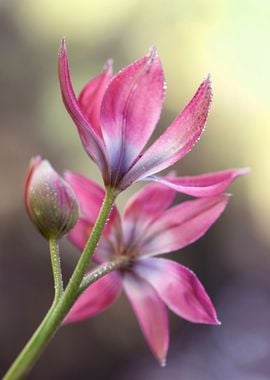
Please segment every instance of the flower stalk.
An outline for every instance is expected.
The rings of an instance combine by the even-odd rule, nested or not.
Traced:
[[[52,269],[54,281],[55,296],[54,297],[54,303],[57,304],[63,293],[63,284],[61,267],[60,258],[59,245],[57,240],[55,239],[50,239],[49,242],[50,253],[51,259]]]
[[[78,290],[79,295],[92,284],[102,277],[106,275],[115,270],[122,269],[129,267],[130,263],[130,258],[126,256],[121,256],[109,262],[102,264],[86,275],[84,277]]]
[[[3,380],[20,380],[24,378],[30,370],[56,332],[64,318],[80,294],[83,290],[80,286],[87,268],[89,266],[93,254],[109,215],[117,194],[113,190],[108,188],[100,212],[84,250],[68,283],[64,292],[62,294],[62,279],[60,267],[59,252],[56,240],[50,240],[51,257],[55,284],[55,298],[53,303],[47,314],[35,332],[3,378]],[[92,271],[92,275],[95,280],[116,269],[114,265],[109,266],[106,264],[106,269],[102,272],[99,267],[97,270],[98,274],[96,277]],[[82,286],[86,287],[86,281],[84,281]],[[89,284],[94,282],[89,280]]]

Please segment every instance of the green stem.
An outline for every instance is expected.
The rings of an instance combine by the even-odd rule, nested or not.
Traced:
[[[59,300],[61,297],[63,293],[63,285],[61,268],[60,259],[59,248],[58,241],[55,239],[50,239],[49,242],[51,260],[54,283],[55,292],[54,303],[56,304]]]
[[[30,339],[10,368],[2,380],[22,380],[30,370],[44,349],[59,327],[64,318],[79,295],[79,288],[94,251],[99,240],[104,227],[108,218],[116,196],[112,189],[107,189],[106,195],[104,200],[98,217],[90,235],[89,239],[64,292],[59,298],[56,304],[54,303],[36,331]]]
[[[102,277],[111,272],[117,269],[125,268],[129,266],[130,262],[130,259],[126,256],[120,256],[114,260],[103,264],[99,266],[85,276],[84,277],[78,290],[79,295],[87,288],[92,284]]]

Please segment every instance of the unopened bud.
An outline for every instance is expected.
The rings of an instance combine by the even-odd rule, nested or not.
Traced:
[[[79,213],[78,203],[75,194],[69,184],[60,177],[47,160],[43,160],[40,156],[31,160],[25,184],[25,202],[27,211],[32,221],[43,236],[47,239],[56,239],[60,238],[71,230],[76,223]]]

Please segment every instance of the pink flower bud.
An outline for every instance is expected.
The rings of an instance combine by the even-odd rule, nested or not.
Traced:
[[[31,160],[25,184],[25,203],[27,211],[32,221],[36,226],[42,235],[47,239],[53,238],[55,239],[60,238],[71,230],[75,225],[79,215],[79,208],[76,196],[69,184],[60,177],[47,160],[43,160],[38,156]]]

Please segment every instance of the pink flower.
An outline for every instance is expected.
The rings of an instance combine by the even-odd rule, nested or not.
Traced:
[[[162,179],[154,174],[169,167],[186,155],[199,138],[205,126],[211,101],[211,86],[209,78],[203,81],[192,99],[167,129],[149,148],[145,149],[159,119],[164,98],[165,83],[161,63],[155,49],[151,49],[149,54],[136,61],[113,76],[111,60],[106,64],[103,72],[86,84],[77,100],[71,83],[66,46],[63,39],[59,54],[59,77],[63,100],[67,110],[76,124],[84,147],[89,156],[96,162],[102,172],[105,185],[122,191],[136,181],[157,181],[184,193],[197,196],[212,196],[221,192],[238,176],[246,173],[246,169],[233,169],[215,173],[210,173],[202,176],[173,178],[169,176]]]
[[[182,265],[167,259],[153,257],[158,255],[178,250],[187,246],[203,236],[224,210],[228,201],[228,195],[224,194],[186,201],[176,206],[171,207],[176,191],[161,184],[151,184],[140,191],[130,200],[121,219],[116,207],[114,207],[94,256],[95,261],[100,263],[109,261],[121,256],[126,256],[129,260],[128,267],[112,272],[99,280],[85,290],[75,303],[65,319],[66,323],[79,321],[97,314],[109,307],[116,299],[123,288],[130,302],[146,340],[154,354],[161,364],[165,365],[166,357],[169,341],[168,317],[166,306],[178,315],[192,322],[198,323],[219,324],[215,310],[204,288],[194,273]],[[75,192],[80,203],[81,214],[77,224],[69,235],[69,239],[82,251],[100,208],[105,193],[98,185],[79,175],[69,172],[64,176]]]

